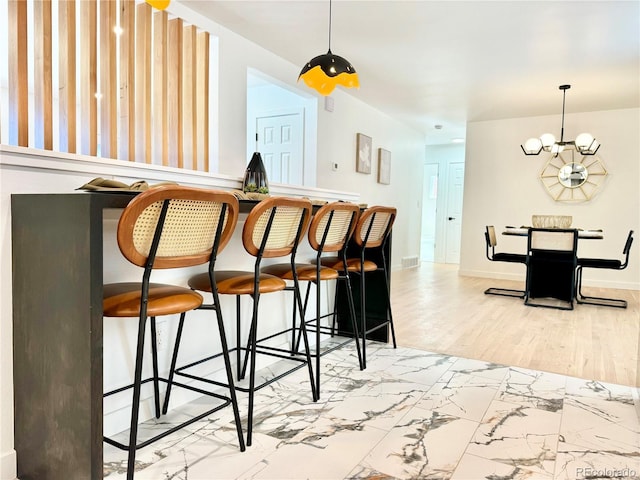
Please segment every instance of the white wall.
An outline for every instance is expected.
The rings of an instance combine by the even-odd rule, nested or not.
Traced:
[[[393,268],[399,268],[402,257],[419,256],[421,223],[422,184],[425,140],[423,135],[407,127],[357,99],[357,91],[352,96],[337,88],[332,95],[334,99],[334,112],[329,112],[320,108],[318,115],[318,140],[317,187],[322,188],[355,191],[360,194],[360,201],[369,205],[388,205],[398,208],[398,214],[393,229],[392,254]],[[362,133],[372,138],[372,166],[370,175],[356,172],[356,133]],[[378,164],[378,147],[391,151],[391,178],[390,185],[377,184]],[[331,162],[339,163],[338,171],[332,171]]]
[[[573,215],[573,227],[588,229],[604,229],[604,240],[580,240],[578,255],[617,258],[621,258],[624,242],[630,228],[640,235],[640,143],[638,139],[640,128],[640,109],[623,109],[617,110],[565,115],[565,139],[574,139],[576,135],[584,131],[592,133],[601,143],[598,154],[610,174],[591,201],[577,203],[555,202],[549,195],[538,177],[546,162],[546,155],[524,156],[519,145],[530,137],[549,131],[557,135],[561,120],[559,115],[469,123],[467,127],[465,187],[460,273],[464,275],[501,278],[524,279],[524,270],[521,266],[490,262],[485,258],[485,244],[483,234],[486,225],[494,224],[499,232],[505,225],[530,225],[532,214]],[[640,242],[637,237],[632,247],[630,266],[624,271],[584,270],[584,286],[593,285],[613,288],[640,289]],[[499,236],[497,249],[523,253],[527,245],[524,238]]]

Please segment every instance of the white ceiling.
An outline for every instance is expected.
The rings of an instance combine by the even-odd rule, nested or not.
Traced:
[[[567,91],[566,112],[570,113],[635,107],[640,107],[640,1],[394,1],[333,0],[331,50],[351,62],[359,74],[361,88],[349,93],[424,132],[429,144],[446,143],[457,137],[464,137],[465,122],[562,113],[562,93],[557,86],[567,83],[573,86]],[[328,45],[329,1],[298,0],[216,1],[190,0],[181,3],[301,67],[312,57],[326,52]]]

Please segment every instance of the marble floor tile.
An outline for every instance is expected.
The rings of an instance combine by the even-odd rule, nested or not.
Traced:
[[[223,409],[136,452],[136,480],[349,480],[553,480],[576,480],[602,478],[640,480],[640,424],[633,401],[632,388],[410,349],[368,342],[367,369],[360,371],[354,342],[321,357],[321,398],[315,402],[311,399],[308,371],[305,367],[255,392],[253,445],[240,453],[231,407]],[[146,436],[202,409],[204,398],[178,407],[159,420],[142,423],[139,430]],[[126,452],[104,444],[104,477],[109,480],[120,480],[126,477]],[[243,429],[246,436],[247,393],[237,393]],[[281,369],[276,364],[260,372],[268,377]]]
[[[447,371],[427,392],[418,403],[418,407],[479,422],[496,395],[501,384],[501,379],[494,379],[453,371]]]
[[[451,479],[452,480],[537,480],[553,480],[552,474],[545,474],[531,470],[523,466],[519,466],[509,465],[473,455],[465,454],[461,459]]]
[[[565,391],[566,377],[562,375],[519,368],[511,368],[506,376],[505,380],[498,398],[504,401],[518,403],[525,403],[535,408],[544,409],[552,412],[561,411]]]
[[[547,410],[535,408],[527,403],[519,404],[496,400],[489,407],[477,431],[467,449],[467,453],[508,465],[525,467],[531,471],[549,475],[553,474],[560,427],[561,413],[557,411],[551,412]]]
[[[631,454],[620,452],[610,449],[594,450],[590,448],[563,442],[559,444],[554,479],[559,480],[594,479],[611,479],[640,480],[640,449]]]
[[[469,420],[415,407],[368,453],[355,472],[363,468],[383,473],[393,478],[412,479],[439,479],[450,478],[469,441],[477,427],[477,423]]]

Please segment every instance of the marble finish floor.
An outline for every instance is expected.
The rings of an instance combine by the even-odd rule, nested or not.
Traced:
[[[370,342],[365,371],[359,371],[353,343],[322,357],[322,399],[312,402],[305,368],[257,392],[253,446],[240,453],[229,407],[137,452],[136,480],[293,479],[339,480],[444,479],[532,480],[613,478],[620,479],[640,479],[640,425],[630,387],[621,386],[405,348]],[[125,479],[126,453],[105,444],[104,475],[109,480]],[[145,426],[156,429],[172,419],[171,415]],[[239,394],[241,414],[246,410],[246,395]]]

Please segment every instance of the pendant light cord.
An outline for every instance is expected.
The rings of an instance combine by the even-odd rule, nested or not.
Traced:
[[[331,53],[331,38],[332,18],[332,0],[329,0],[329,31],[328,46],[329,44],[328,52]]]
[[[562,114],[561,133],[560,144],[564,143],[563,142],[564,130],[565,105],[566,93],[566,91],[572,86],[570,85],[562,85],[558,88],[563,91],[563,101]]]
[[[561,132],[561,136],[560,140],[561,144],[563,142],[564,128],[565,105],[566,91],[566,90],[564,90],[563,93],[563,102],[562,117]]]

